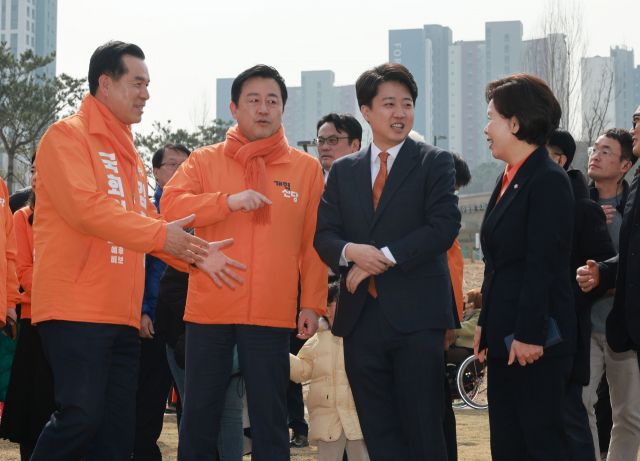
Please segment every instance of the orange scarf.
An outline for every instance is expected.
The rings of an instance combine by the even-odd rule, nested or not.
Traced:
[[[288,143],[284,133],[284,129],[282,125],[277,132],[267,138],[251,142],[243,135],[236,124],[227,131],[224,149],[225,155],[232,157],[245,168],[245,181],[248,188],[268,197],[267,178],[266,166],[288,153]],[[266,205],[254,211],[253,221],[260,224],[271,224],[270,205]]]
[[[128,179],[132,190],[137,190],[135,175],[136,175],[138,163],[138,154],[134,144],[132,131],[130,125],[126,125],[118,120],[109,108],[89,93],[83,100],[79,111],[87,113],[92,121],[97,118],[101,118],[107,129],[108,133],[107,137],[118,151],[120,158],[128,161],[122,161],[118,163],[124,170],[124,177]]]

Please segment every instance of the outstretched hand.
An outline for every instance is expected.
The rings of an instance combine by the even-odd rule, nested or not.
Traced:
[[[225,248],[233,244],[234,239],[228,239],[218,242],[211,242],[208,244],[209,248],[208,254],[200,262],[196,262],[196,266],[212,278],[214,282],[218,287],[222,287],[221,280],[234,290],[235,286],[231,279],[235,280],[238,284],[243,284],[243,279],[240,277],[227,266],[234,267],[241,270],[247,270],[246,266],[238,262],[227,257],[222,253],[221,249]]]
[[[195,215],[191,215],[185,218],[171,222],[166,224],[166,240],[162,251],[173,256],[177,257],[190,264],[196,263],[202,261],[207,254],[209,244],[205,241],[186,232],[182,229],[189,227],[188,225],[195,219]]]

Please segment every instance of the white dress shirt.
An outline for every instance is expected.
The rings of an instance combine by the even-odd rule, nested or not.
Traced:
[[[371,143],[371,165],[372,189],[380,169],[381,162],[379,155],[383,151],[374,144],[376,143]],[[405,141],[385,151],[389,154],[387,158],[387,175],[389,175],[394,162]],[[340,263],[341,266],[348,266],[349,261],[345,255],[346,248],[349,244],[349,243],[344,246],[341,254]],[[381,249],[386,258],[391,260],[395,265],[396,261],[387,246]]]

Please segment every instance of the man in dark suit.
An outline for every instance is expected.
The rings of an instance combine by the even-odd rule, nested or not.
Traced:
[[[373,130],[373,143],[366,148],[333,163],[318,211],[318,220],[314,246],[325,263],[341,275],[341,290],[332,332],[344,338],[345,367],[353,393],[365,441],[372,460],[447,460],[443,428],[444,404],[444,352],[445,330],[454,327],[452,290],[446,254],[458,234],[461,216],[454,191],[455,175],[453,160],[449,153],[408,138],[413,125],[417,85],[407,68],[399,64],[388,63],[367,71],[360,76],[356,84],[357,97],[363,116]]]

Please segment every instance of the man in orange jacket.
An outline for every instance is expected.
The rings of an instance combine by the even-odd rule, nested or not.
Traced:
[[[32,295],[32,322],[38,325],[46,357],[54,372],[56,411],[40,436],[32,460],[73,461],[83,459],[127,460],[131,458],[135,428],[135,399],[140,349],[138,333],[144,284],[144,253],[153,254],[183,270],[198,271],[188,265],[195,263],[213,277],[227,270],[225,264],[244,267],[225,257],[218,249],[232,242],[208,243],[182,231],[194,216],[167,224],[157,213],[153,204],[148,198],[145,168],[134,146],[130,125],[140,122],[148,92],[149,77],[142,50],[134,44],[110,42],[96,49],[91,59],[89,71],[90,94],[85,97],[78,113],[52,125],[39,143],[38,154],[37,205],[33,227],[35,256]]]
[[[233,346],[237,344],[241,371],[246,385],[253,444],[252,456],[257,460],[289,460],[289,448],[285,396],[289,378],[289,335],[295,324],[299,278],[301,287],[300,312],[297,328],[300,337],[307,338],[316,333],[318,316],[324,314],[326,307],[328,268],[322,263],[313,246],[317,209],[324,183],[320,165],[314,157],[289,147],[281,124],[288,91],[280,74],[272,67],[259,65],[243,72],[234,80],[231,91],[231,113],[239,124],[229,129],[225,142],[194,151],[165,187],[160,207],[169,220],[185,212],[195,214],[195,234],[205,240],[233,238],[239,244],[229,247],[228,255],[248,263],[247,282],[233,290],[221,289],[200,273],[190,277],[185,315],[186,327],[186,374],[184,410],[181,425],[178,457],[182,461],[215,458],[215,439],[219,431],[226,386],[231,372]]]

